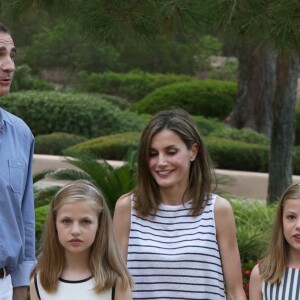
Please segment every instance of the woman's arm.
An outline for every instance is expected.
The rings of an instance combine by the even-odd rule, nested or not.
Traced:
[[[113,220],[115,232],[120,251],[123,257],[125,262],[127,262],[128,244],[130,230],[131,216],[131,201],[130,196],[131,195],[127,194],[122,196],[116,202]]]
[[[225,198],[217,197],[215,204],[215,217],[217,237],[224,275],[227,297],[228,300],[245,300],[246,298],[245,293],[243,289],[241,268],[240,257],[236,237],[236,230],[235,221],[231,205]]]
[[[115,290],[115,296],[114,300],[132,300],[131,289],[132,288],[128,285],[124,288],[120,279],[118,279],[117,282]]]
[[[257,264],[253,269],[251,273],[250,279],[249,292],[249,299],[252,300],[262,300],[262,279],[260,275],[259,269],[259,265]]]

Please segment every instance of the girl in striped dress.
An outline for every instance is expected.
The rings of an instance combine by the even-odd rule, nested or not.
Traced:
[[[231,206],[228,201],[210,192],[212,172],[209,156],[196,125],[188,113],[180,109],[173,109],[160,112],[152,118],[143,131],[141,137],[138,155],[138,183],[133,192],[123,196],[117,201],[114,217],[114,224],[120,247],[135,282],[133,293],[133,300],[200,299],[212,300],[225,299],[244,300],[245,296],[242,286],[242,280],[240,258],[236,238],[236,231],[234,218]]]
[[[250,300],[286,300],[300,300],[300,184],[294,184],[287,189],[283,194],[278,204],[277,212],[275,217],[271,239],[269,245],[269,249],[265,257],[253,268],[250,279]]]

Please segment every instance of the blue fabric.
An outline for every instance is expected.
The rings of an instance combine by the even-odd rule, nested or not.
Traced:
[[[28,126],[19,118],[0,108],[0,267],[7,267],[11,275],[13,287],[24,286],[28,286],[30,273],[35,263],[35,228],[34,205],[32,174],[32,167],[34,144],[34,138]]]

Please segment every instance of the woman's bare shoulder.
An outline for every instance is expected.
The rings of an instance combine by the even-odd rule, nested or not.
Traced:
[[[129,193],[122,195],[117,201],[115,207],[115,209],[123,209],[121,210],[127,209],[131,207],[131,193]]]

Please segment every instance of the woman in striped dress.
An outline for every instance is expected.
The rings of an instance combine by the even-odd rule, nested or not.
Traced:
[[[228,201],[210,192],[212,173],[210,159],[196,125],[188,113],[180,109],[172,109],[155,114],[143,131],[140,142],[138,157],[138,183],[133,192],[122,196],[117,202],[114,215],[114,223],[119,245],[135,282],[133,293],[133,300],[145,299],[149,300],[154,299],[209,299],[213,300],[224,299],[245,300],[245,296],[242,286],[242,280],[240,258],[236,238],[236,229],[232,209]]]
[[[253,268],[250,279],[250,300],[281,300],[285,299],[290,300],[296,300],[300,299],[300,184],[294,184],[287,189],[283,194],[278,204],[277,212],[274,221],[272,234],[266,256]]]

